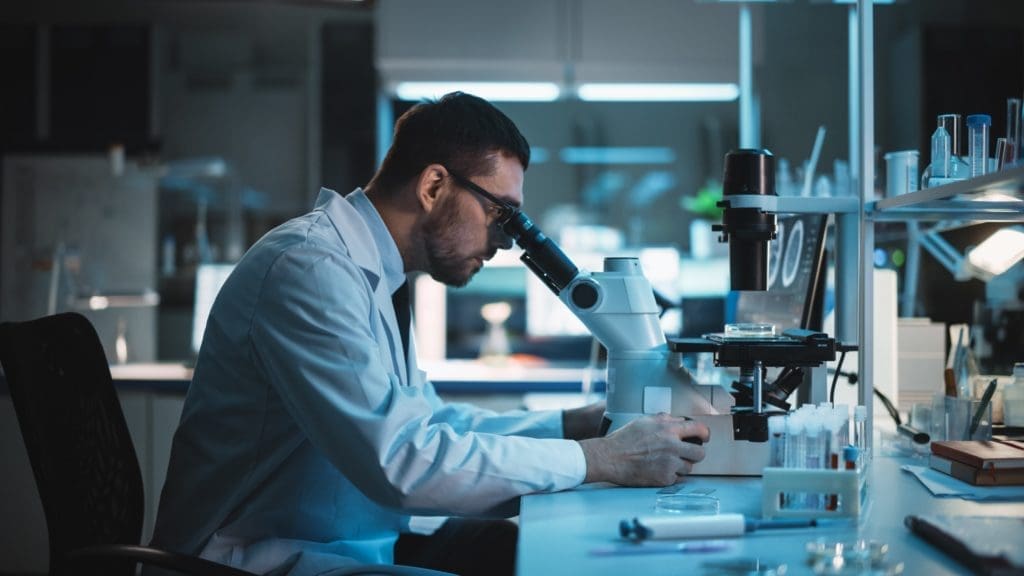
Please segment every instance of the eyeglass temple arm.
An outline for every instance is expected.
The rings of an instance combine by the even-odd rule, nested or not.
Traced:
[[[557,295],[580,273],[577,266],[569,259],[555,242],[544,234],[522,210],[515,210],[510,218],[502,226],[503,231],[515,241],[524,251],[521,259],[528,268],[536,275]]]

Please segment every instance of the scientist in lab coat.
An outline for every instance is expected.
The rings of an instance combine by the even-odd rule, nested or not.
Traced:
[[[485,100],[456,92],[435,101],[417,104],[397,121],[392,146],[371,183],[344,196],[322,188],[313,210],[270,231],[248,250],[222,288],[211,311],[173,447],[152,544],[259,573],[317,575],[356,564],[401,563],[465,574],[500,574],[514,571],[516,526],[500,517],[516,514],[520,495],[570,489],[584,482],[605,481],[632,487],[674,484],[704,457],[703,448],[682,438],[709,436],[704,425],[664,415],[641,418],[606,437],[597,437],[603,404],[565,411],[496,413],[469,405],[443,402],[416,365],[414,343],[407,335],[407,304],[394,305],[392,298],[406,293],[406,274],[423,272],[448,285],[463,286],[496,251],[512,243],[494,224],[497,205],[458,183],[463,177],[513,205],[521,205],[530,147],[511,120]],[[412,514],[454,516],[431,536],[406,535]]]

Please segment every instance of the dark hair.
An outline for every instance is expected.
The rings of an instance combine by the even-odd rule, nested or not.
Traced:
[[[443,165],[465,177],[491,174],[494,167],[492,155],[501,152],[517,157],[525,170],[528,166],[530,157],[529,144],[512,121],[492,104],[476,96],[459,92],[453,92],[443,96],[440,100],[419,103],[402,115],[396,123],[392,144],[371,184],[385,190],[400,187],[419,175],[426,166],[436,163]]]

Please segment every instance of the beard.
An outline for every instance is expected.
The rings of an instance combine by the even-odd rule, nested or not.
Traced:
[[[428,271],[433,279],[446,285],[457,287],[465,286],[480,268],[467,254],[463,253],[460,247],[465,247],[469,242],[462,230],[461,217],[457,204],[453,202],[448,206],[441,206],[441,210],[435,211],[436,217],[432,214],[424,225],[424,243],[429,270]]]

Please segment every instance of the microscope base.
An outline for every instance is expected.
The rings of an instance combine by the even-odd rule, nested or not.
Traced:
[[[691,418],[707,425],[710,431],[710,441],[704,445],[705,459],[693,466],[692,475],[721,476],[761,476],[769,461],[769,443],[735,439],[733,414],[721,414],[719,415],[695,415]]]
[[[704,423],[710,429],[710,441],[704,445],[705,459],[693,466],[692,475],[711,476],[761,476],[769,461],[769,442],[756,442],[735,438],[733,414],[719,414],[717,415],[694,415],[691,419]],[[640,413],[606,413],[602,427],[602,435],[606,435],[622,427],[631,421],[644,415]]]

